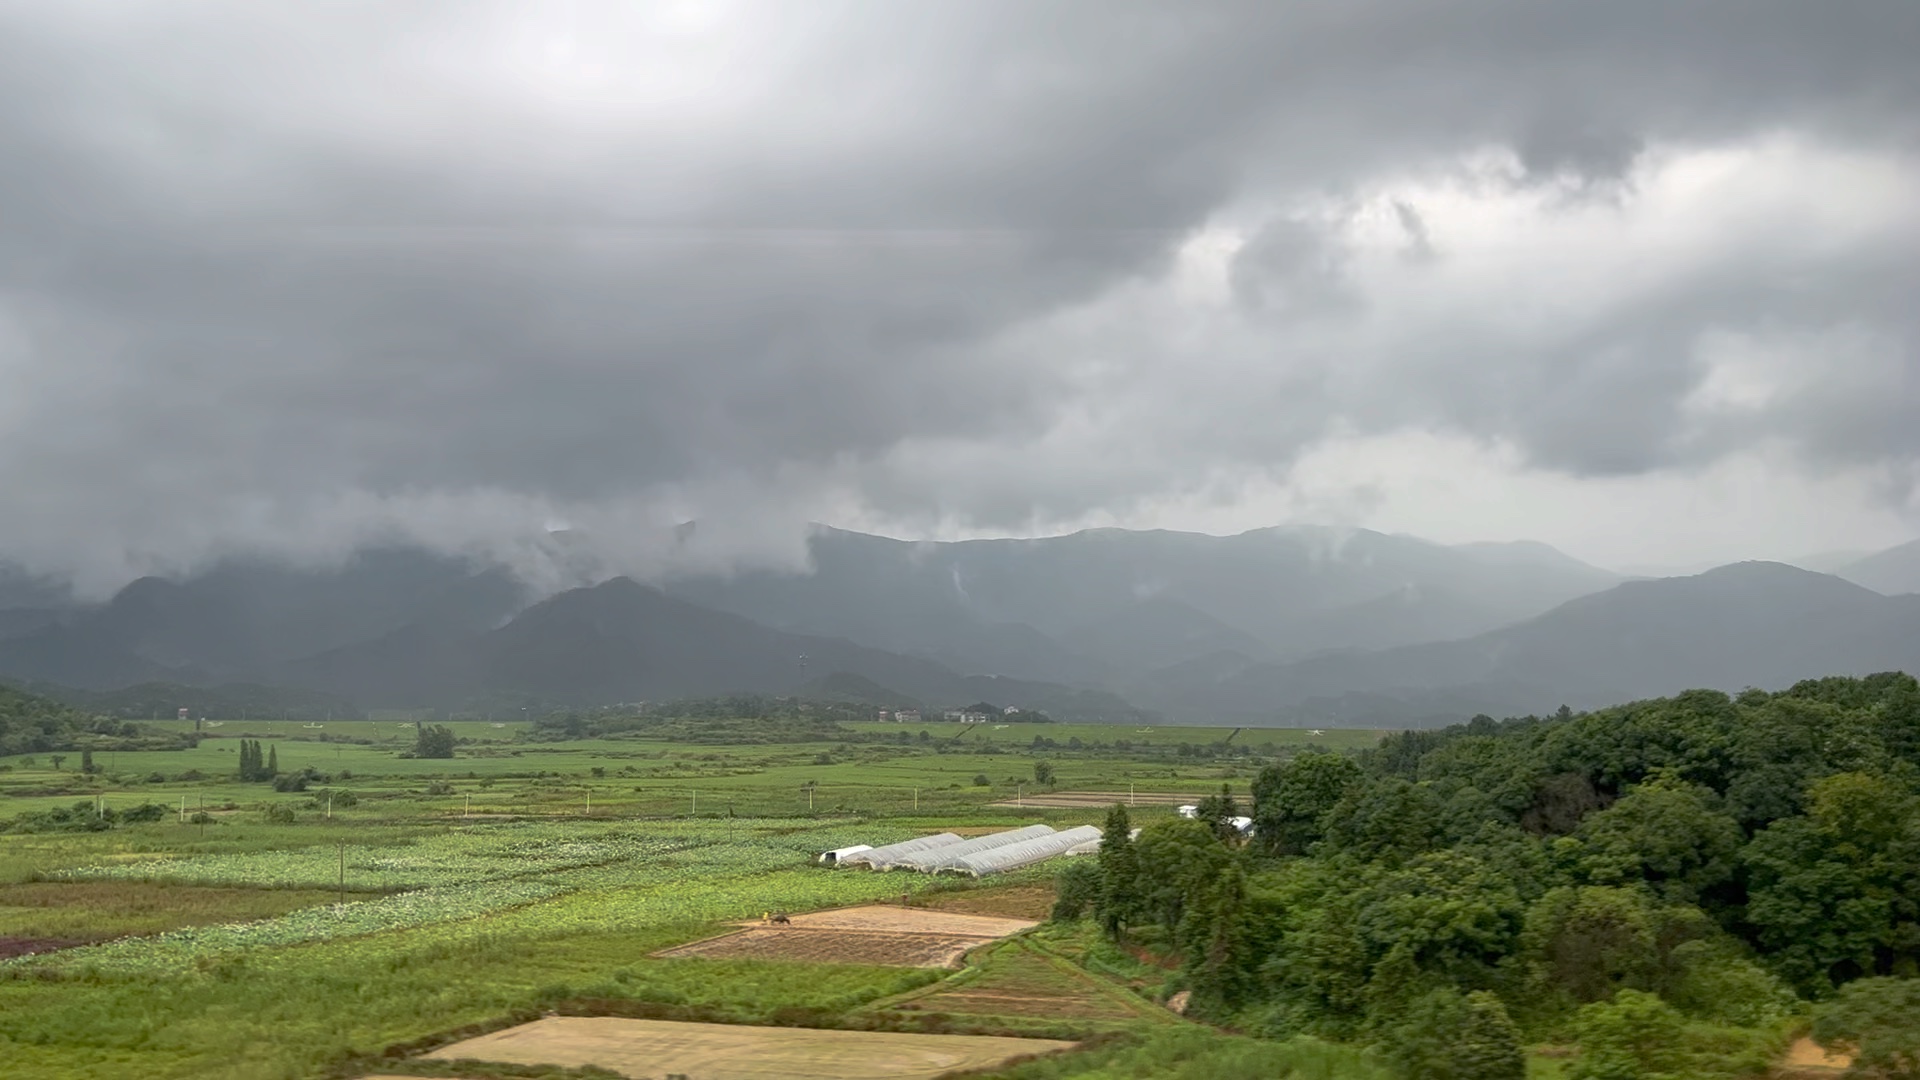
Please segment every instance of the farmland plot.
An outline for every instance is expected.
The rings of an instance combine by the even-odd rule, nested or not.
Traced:
[[[553,1017],[443,1047],[427,1056],[444,1061],[480,1061],[519,1065],[596,1066],[636,1077],[679,1073],[708,1080],[928,1080],[951,1071],[993,1067],[1014,1058],[1068,1049],[1075,1044],[1058,1040],[756,1027],[599,1017]]]
[[[1037,925],[1025,920],[880,905],[864,906],[792,915],[788,925],[749,924],[744,930],[655,953],[660,958],[761,959],[915,967],[956,967],[968,951]]]

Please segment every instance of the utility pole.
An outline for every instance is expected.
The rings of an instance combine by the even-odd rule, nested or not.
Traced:
[[[465,806],[463,810],[463,819],[470,815],[471,805],[471,793],[467,793],[465,797]]]
[[[915,812],[917,812],[918,802],[917,795],[918,797],[918,790],[916,786],[913,790],[913,808]]]

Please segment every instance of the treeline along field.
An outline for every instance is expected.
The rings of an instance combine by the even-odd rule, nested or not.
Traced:
[[[1805,682],[1781,694],[1696,692],[1577,716],[1497,722],[1486,718],[1442,731],[1397,733],[1360,757],[1308,754],[1264,769],[1253,784],[1254,841],[1243,846],[1228,825],[1232,800],[1214,799],[1201,820],[1158,821],[1129,841],[1125,808],[1113,809],[1099,860],[1070,865],[1062,882],[1060,917],[1089,916],[1116,940],[1142,943],[1180,957],[1196,1015],[1277,1038],[1308,1034],[1371,1045],[1410,1076],[1521,1076],[1521,1046],[1544,1041],[1577,1046],[1568,1077],[1750,1077],[1765,1073],[1808,1008],[1824,1008],[1823,1038],[1853,1046],[1865,1075],[1910,1075],[1920,1050],[1920,685],[1905,674]]]

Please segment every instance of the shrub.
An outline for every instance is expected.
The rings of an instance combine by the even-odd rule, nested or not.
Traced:
[[[1498,998],[1482,990],[1465,996],[1450,988],[1428,994],[1414,1003],[1404,1023],[1393,1029],[1386,1041],[1385,1053],[1401,1074],[1413,1080],[1525,1080],[1526,1059],[1516,1027]]]
[[[992,781],[985,773],[980,774],[976,774],[972,781],[973,785],[979,787],[984,787],[991,786]]]
[[[1854,1052],[1856,1073],[1893,1080],[1920,1080],[1920,979],[1876,978],[1861,979],[1842,988],[1831,1002],[1821,1009],[1812,1032],[1815,1040],[1827,1049],[1846,1049]]]

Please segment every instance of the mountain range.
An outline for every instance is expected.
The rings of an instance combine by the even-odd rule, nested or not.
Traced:
[[[61,587],[0,566],[0,676],[97,693],[140,684],[273,686],[368,707],[474,707],[474,702],[584,705],[742,692],[825,696],[941,708],[984,700],[1078,718],[1134,719],[1154,713],[1182,722],[1390,724],[1586,707],[1695,687],[1776,687],[1814,676],[1920,666],[1920,542],[1845,562],[1830,575],[1777,563],[1740,563],[1681,578],[1635,579],[1593,567],[1535,542],[1450,545],[1362,530],[1293,526],[1225,536],[1103,529],[1044,539],[914,543],[820,527],[809,540],[810,569],[676,577],[646,585],[623,577],[536,598],[504,570],[410,548],[371,548],[330,569],[303,569],[258,559],[230,560],[181,579],[141,578],[102,604],[79,604]]]

